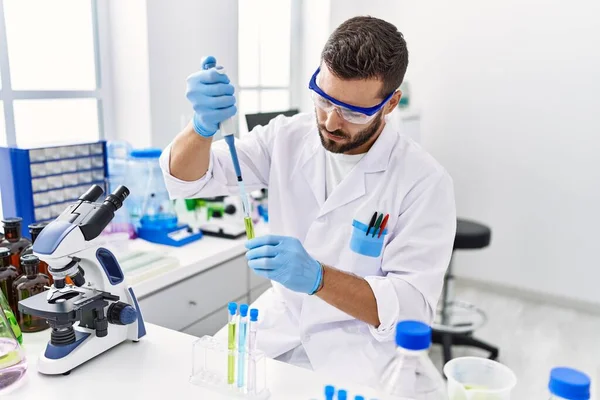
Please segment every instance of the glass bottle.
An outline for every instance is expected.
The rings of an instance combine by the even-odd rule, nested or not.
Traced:
[[[27,363],[24,351],[22,349],[10,326],[9,320],[0,306],[0,395],[8,391],[10,386],[14,384],[22,378],[27,369]]]
[[[431,344],[432,331],[428,325],[418,321],[402,321],[397,324],[396,333],[396,343],[397,347],[396,354],[385,368],[380,383],[381,392],[388,394],[391,398],[419,400],[447,400],[446,385],[441,375],[437,370],[430,359],[427,352]]]
[[[11,262],[11,253],[9,249],[4,247],[0,247],[0,288],[8,302],[14,314],[17,306],[14,304],[13,291],[13,287],[12,285],[15,279],[17,279],[19,274],[17,269]]]
[[[46,286],[50,286],[49,278],[44,274],[39,272],[39,260],[37,256],[33,255],[26,255],[21,258],[21,263],[23,270],[23,275],[13,282],[13,292],[15,297],[14,302],[16,305],[20,301],[46,291]],[[46,320],[43,318],[23,313],[17,310],[16,314],[18,323],[22,331],[27,333],[40,331],[48,328],[49,326]]]
[[[21,253],[25,248],[31,244],[31,243],[28,239],[21,236],[21,226],[22,218],[16,217],[14,218],[7,218],[2,220],[2,224],[4,229],[5,239],[0,243],[0,247],[5,247],[10,248],[12,265],[16,266],[19,270],[20,266],[20,259]]]
[[[586,400],[590,399],[590,388],[591,382],[589,376],[577,370],[565,367],[559,367],[551,369],[549,384],[548,386],[551,394],[550,400]]]
[[[0,291],[0,307],[4,312],[8,320],[9,324],[12,328],[15,336],[20,345],[23,341],[22,333],[21,331],[16,318],[10,306],[8,301],[4,295],[2,291]]]
[[[31,237],[32,244],[25,248],[21,254],[21,256],[33,254],[33,246],[38,236],[41,232],[47,225],[47,223],[35,223],[28,225],[29,232]],[[43,273],[50,279],[50,283],[53,284],[53,278],[48,271],[48,265],[45,261],[39,260],[39,272]]]

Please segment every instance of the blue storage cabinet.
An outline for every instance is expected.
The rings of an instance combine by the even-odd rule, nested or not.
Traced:
[[[0,147],[0,187],[4,217],[17,216],[23,218],[23,232],[26,233],[28,225],[35,222],[48,222],[59,216],[66,207],[80,196],[93,184],[99,184],[106,192],[107,162],[106,141],[98,142],[35,148]]]

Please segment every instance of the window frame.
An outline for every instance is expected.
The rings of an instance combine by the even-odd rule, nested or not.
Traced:
[[[107,138],[104,131],[113,129],[112,118],[106,118],[112,115],[112,110],[110,106],[110,96],[107,72],[111,69],[107,66],[109,46],[108,36],[108,10],[106,2],[95,0],[91,1],[94,60],[96,79],[96,88],[92,90],[13,90],[11,86],[9,57],[8,52],[8,39],[6,33],[4,6],[4,0],[0,0],[0,100],[3,104],[6,138],[6,145],[11,148],[17,145],[17,133],[15,128],[14,111],[14,100],[60,99],[95,99],[97,103],[99,141]]]

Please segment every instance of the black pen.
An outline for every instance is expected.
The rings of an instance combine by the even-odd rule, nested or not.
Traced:
[[[366,236],[368,236],[371,229],[374,225],[376,221],[378,212],[375,212],[371,218],[371,219],[369,223],[368,228],[366,232]]]

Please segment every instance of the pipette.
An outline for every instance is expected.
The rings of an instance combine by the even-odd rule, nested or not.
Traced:
[[[235,145],[234,128],[234,122],[233,117],[220,123],[219,128],[229,148],[236,175],[241,198],[244,217],[244,221],[247,238],[250,239],[254,238],[254,228],[251,216],[250,215],[250,206],[243,179]],[[216,68],[216,71],[221,74],[226,74],[225,70],[222,66],[217,67],[215,63],[209,63],[205,65],[205,69]]]
[[[245,366],[246,360],[245,356],[246,350],[246,343],[248,320],[248,304],[241,304],[239,310],[240,308],[240,318],[238,334],[238,364],[237,385],[239,390],[243,391],[245,388]]]

